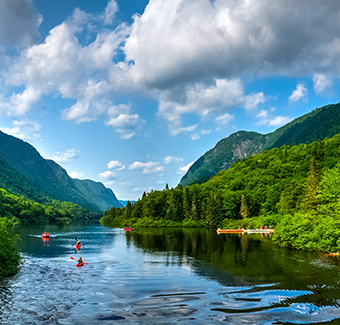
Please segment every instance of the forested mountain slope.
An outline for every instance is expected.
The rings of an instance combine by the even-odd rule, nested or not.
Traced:
[[[275,226],[274,237],[283,245],[306,249],[340,252],[340,133],[330,139],[294,146],[285,146],[271,149],[234,163],[228,170],[222,170],[204,184],[196,184],[184,187],[180,185],[173,189],[146,193],[140,200],[121,209],[113,208],[105,212],[101,223],[108,226],[202,226],[234,228],[240,225],[245,228],[256,228],[263,224]]]
[[[28,143],[0,131],[0,187],[12,193],[26,196],[28,198],[41,203],[45,203],[49,199],[71,202],[95,212],[103,212],[109,207],[120,207],[122,206],[111,189],[107,188],[101,183],[90,180],[82,180],[70,178],[65,170],[58,164],[51,160],[44,159],[34,147]]]
[[[180,184],[184,186],[195,183],[202,183],[208,180],[211,176],[215,175],[221,170],[226,170],[236,161],[240,159],[246,158],[269,149],[281,147],[283,145],[298,145],[304,143],[311,143],[315,141],[321,140],[327,137],[330,138],[339,133],[340,133],[340,103],[322,107],[314,110],[310,113],[300,117],[271,133],[267,134],[261,134],[254,132],[239,131],[219,141],[214,148],[208,151],[195,162],[181,179]]]

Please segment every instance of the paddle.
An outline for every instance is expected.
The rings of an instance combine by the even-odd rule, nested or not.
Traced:
[[[77,260],[75,258],[71,256],[70,258],[74,260]],[[91,263],[84,263],[88,265]]]
[[[85,244],[83,243],[80,245],[85,246]],[[77,240],[79,239],[75,238],[76,241],[79,241]]]

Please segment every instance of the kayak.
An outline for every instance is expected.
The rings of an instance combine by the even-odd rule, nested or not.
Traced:
[[[81,246],[82,245],[76,245],[76,249],[79,250]]]
[[[80,263],[77,263],[76,266],[79,267],[83,266],[84,264],[84,262]]]
[[[50,236],[49,232],[48,234],[44,235],[42,235],[42,238],[49,238]]]
[[[124,228],[125,231],[132,231],[132,228]]]

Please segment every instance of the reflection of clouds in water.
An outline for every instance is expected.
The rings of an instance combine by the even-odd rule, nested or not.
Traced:
[[[180,319],[185,323],[206,324],[210,323],[243,324],[247,322],[253,324],[266,324],[276,321],[312,322],[321,320],[327,321],[339,313],[329,300],[325,309],[322,304],[332,295],[321,287],[319,292],[311,286],[316,276],[322,284],[328,282],[327,273],[334,284],[335,270],[312,264],[317,261],[306,253],[294,253],[276,248],[272,250],[270,243],[262,247],[260,241],[248,238],[245,261],[241,258],[244,250],[238,238],[219,237],[213,232],[155,230],[151,229],[127,234],[121,229],[108,229],[100,226],[76,227],[66,231],[55,231],[59,236],[50,240],[50,246],[41,251],[41,239],[32,238],[27,241],[24,253],[25,263],[18,275],[11,280],[9,287],[12,293],[11,323],[25,323],[47,324],[42,320],[52,316],[55,322],[70,324],[75,323],[102,324],[120,319],[124,324],[175,323]],[[81,255],[90,265],[76,269],[75,262],[69,258]],[[75,255],[74,238],[78,238],[85,246]],[[0,299],[0,315],[5,307]],[[260,265],[269,260],[264,269]],[[291,282],[291,287],[287,286],[287,277]],[[299,278],[293,277],[298,270]],[[328,314],[321,311],[328,309]],[[277,270],[273,278],[273,270]],[[294,260],[289,259],[294,254]]]

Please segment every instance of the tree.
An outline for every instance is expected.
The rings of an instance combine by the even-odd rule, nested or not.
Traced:
[[[321,171],[320,166],[317,155],[317,147],[312,153],[310,161],[310,167],[308,175],[307,180],[305,195],[302,205],[302,212],[312,214],[317,214],[317,208],[320,203],[320,201],[317,195],[318,186],[321,179]]]
[[[244,219],[249,217],[249,210],[246,198],[244,194],[242,194],[241,201],[240,214],[242,217]]]

